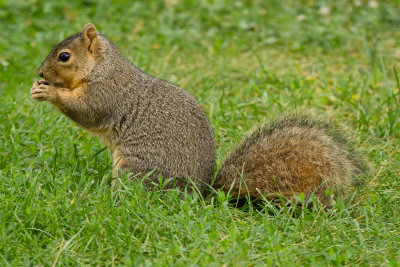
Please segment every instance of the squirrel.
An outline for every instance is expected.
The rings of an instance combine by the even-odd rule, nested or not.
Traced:
[[[79,125],[100,137],[104,144],[112,150],[114,176],[118,174],[119,170],[124,170],[142,177],[151,172],[153,173],[144,182],[150,186],[158,181],[159,174],[167,178],[173,178],[173,183],[168,183],[165,189],[174,186],[182,188],[192,181],[198,182],[199,190],[204,191],[205,184],[209,184],[214,171],[215,153],[215,143],[210,122],[197,101],[186,91],[172,84],[145,73],[130,63],[106,37],[98,33],[93,24],[86,24],[81,32],[66,39],[53,48],[36,72],[45,79],[34,83],[31,92],[31,97],[40,101],[48,101],[57,107],[60,111]]]
[[[84,25],[82,31],[64,40],[53,48],[37,70],[38,74],[44,79],[34,83],[31,89],[31,97],[39,101],[48,101],[58,108],[61,112],[85,129],[97,135],[112,152],[113,164],[113,175],[117,176],[122,170],[138,177],[148,176],[144,181],[146,185],[151,186],[159,182],[159,175],[170,179],[165,188],[183,188],[191,184],[197,186],[202,194],[208,193],[210,187],[223,190],[234,196],[257,198],[262,194],[270,198],[281,196],[290,198],[302,192],[307,198],[313,194],[325,205],[329,205],[331,198],[324,192],[333,186],[335,195],[340,195],[350,186],[357,176],[368,171],[368,164],[339,130],[332,126],[311,116],[301,115],[288,115],[261,126],[246,137],[238,147],[229,153],[216,176],[214,183],[210,186],[214,172],[216,150],[212,127],[206,115],[195,98],[182,88],[143,72],[122,55],[118,48],[103,35],[98,32],[92,23]]]

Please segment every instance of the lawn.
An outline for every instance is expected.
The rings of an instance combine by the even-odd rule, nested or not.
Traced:
[[[355,0],[249,1],[176,1],[80,1],[0,0],[0,266],[112,265],[171,266],[336,265],[377,265],[400,266],[400,0],[374,1]],[[221,192],[211,198],[204,199],[196,195],[185,195],[181,198],[177,191],[147,190],[138,182],[122,176],[118,188],[112,188],[111,153],[96,139],[61,114],[50,103],[40,103],[30,98],[30,89],[33,82],[39,79],[35,71],[53,46],[63,39],[79,31],[88,22],[94,23],[99,31],[111,39],[135,65],[147,72],[185,88],[201,103],[213,126],[217,144],[217,169],[228,151],[236,145],[252,127],[283,112],[299,110],[322,115],[342,123],[374,168],[361,187],[355,188],[345,201],[339,201],[329,209],[297,210],[288,207],[279,209],[267,202],[257,206],[250,203],[237,207]]]

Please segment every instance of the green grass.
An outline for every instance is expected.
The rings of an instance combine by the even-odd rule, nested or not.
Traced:
[[[320,0],[284,1],[132,1],[10,1],[0,0],[0,266],[108,265],[178,266],[307,265],[377,265],[400,266],[400,85],[400,1],[324,1]],[[347,201],[338,203],[330,210],[297,211],[289,208],[278,210],[268,203],[256,209],[249,203],[239,209],[230,203],[228,197],[221,193],[211,199],[203,200],[196,195],[180,198],[175,190],[164,194],[159,190],[149,191],[124,176],[118,189],[111,189],[111,156],[102,144],[62,115],[48,103],[39,103],[30,99],[31,84],[39,78],[35,71],[52,47],[61,40],[79,31],[86,22],[93,22],[99,30],[116,43],[128,58],[143,70],[184,87],[198,99],[211,120],[216,137],[219,166],[228,151],[245,135],[246,131],[263,120],[287,111],[304,110],[334,118],[345,125],[375,168],[371,176],[366,177],[365,186],[354,191]]]

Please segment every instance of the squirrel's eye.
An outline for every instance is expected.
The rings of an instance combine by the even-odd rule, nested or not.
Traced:
[[[64,62],[68,61],[70,57],[70,53],[66,52],[62,52],[59,56],[59,60],[63,62]]]

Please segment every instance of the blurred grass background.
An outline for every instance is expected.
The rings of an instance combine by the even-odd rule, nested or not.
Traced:
[[[0,149],[0,262],[5,265],[73,265],[78,264],[109,265],[117,264],[172,265],[301,265],[325,264],[398,265],[400,238],[400,166],[399,161],[400,99],[398,74],[400,54],[400,1],[365,1],[359,0],[249,1],[89,1],[10,1],[0,0]],[[293,217],[291,209],[276,210],[266,204],[267,211],[254,211],[251,205],[242,209],[231,207],[223,194],[211,203],[188,197],[181,201],[174,192],[164,195],[157,191],[150,192],[125,180],[126,186],[114,191],[110,190],[111,162],[109,153],[99,142],[62,115],[48,103],[37,103],[29,97],[30,86],[37,78],[36,69],[53,46],[63,39],[79,31],[88,22],[94,23],[99,31],[111,39],[134,64],[145,71],[185,88],[200,102],[212,122],[217,142],[219,165],[227,153],[245,134],[247,130],[266,119],[287,111],[306,110],[333,118],[346,126],[375,167],[373,175],[367,178],[366,185],[356,191],[349,202],[339,203],[330,211],[304,211],[297,217]]]

